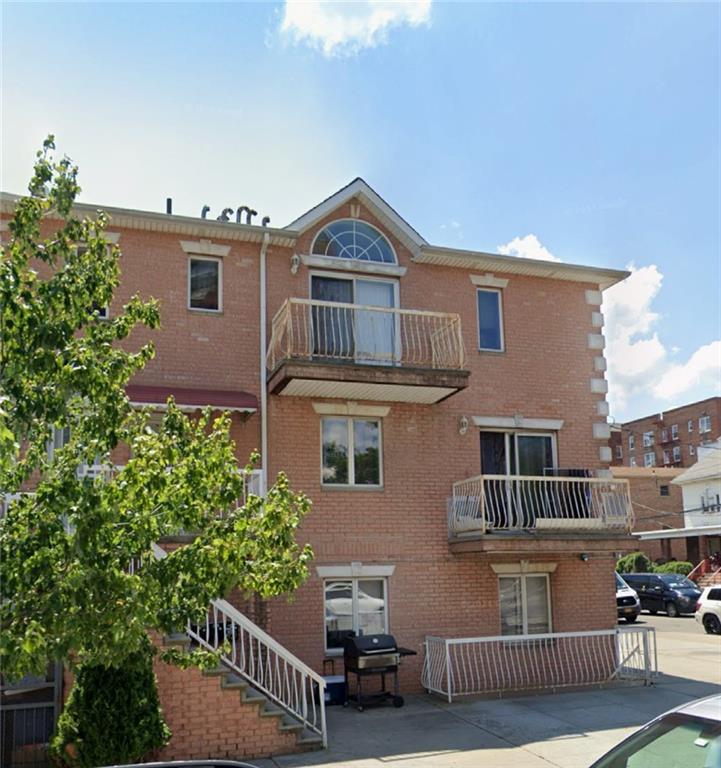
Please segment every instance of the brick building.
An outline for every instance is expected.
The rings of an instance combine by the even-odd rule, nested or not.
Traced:
[[[240,464],[254,448],[262,451],[261,489],[281,470],[313,500],[313,509],[297,534],[316,551],[311,576],[289,603],[278,598],[262,608],[263,631],[315,673],[342,670],[342,642],[347,633],[389,632],[419,655],[403,661],[400,683],[405,691],[422,691],[424,639],[606,630],[616,626],[613,572],[616,553],[628,550],[631,515],[626,480],[610,478],[601,291],[626,277],[626,272],[432,246],[359,178],[284,228],[162,214],[112,208],[109,236],[120,245],[122,282],[108,311],[110,316],[135,292],[160,300],[162,329],[152,335],[158,354],[128,389],[131,402],[160,405],[170,393],[187,409],[208,405],[231,410]],[[177,735],[162,757],[236,756],[291,751],[287,728],[274,742],[241,706],[218,733],[215,698],[212,711],[200,702],[210,682],[198,675],[162,671],[161,698]],[[255,740],[222,742],[229,729],[263,736],[261,748]],[[577,596],[594,592],[592,611]],[[9,216],[14,198],[5,195],[2,212]],[[78,204],[78,213],[92,215],[97,207]],[[132,341],[144,341],[151,334],[139,329]],[[225,679],[223,691],[234,691],[234,681]]]
[[[614,466],[663,467],[690,467],[697,461],[697,447],[713,442],[721,436],[721,397],[716,396],[621,424],[612,424],[609,444],[612,450]]]

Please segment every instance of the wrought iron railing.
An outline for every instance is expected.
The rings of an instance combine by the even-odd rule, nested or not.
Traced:
[[[458,314],[381,307],[315,300],[291,298],[286,300],[273,319],[271,337],[267,357],[268,368],[272,372],[282,361],[291,359],[370,364],[444,370],[463,370],[465,357],[460,318]]]
[[[610,530],[629,531],[634,521],[627,480],[621,479],[533,476],[481,475],[454,483],[453,494],[448,506],[448,518],[449,534],[456,535],[470,532],[483,533],[494,530]]]

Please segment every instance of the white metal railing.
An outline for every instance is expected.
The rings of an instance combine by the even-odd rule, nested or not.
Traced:
[[[455,696],[522,691],[602,684],[620,680],[641,681],[648,686],[657,674],[657,658],[654,628],[619,628],[599,631],[448,639],[426,636],[421,685],[427,690],[445,696],[450,703]]]
[[[628,480],[620,479],[532,476],[481,475],[454,483],[452,497],[449,501],[448,516],[449,534],[456,535],[470,532],[479,533],[495,530],[609,530],[630,531],[633,521]]]
[[[305,299],[291,298],[286,300],[274,317],[267,358],[268,370],[273,371],[282,360],[293,359],[352,362],[447,370],[461,370],[466,362],[459,314],[402,309]]]
[[[212,602],[204,623],[198,625],[189,622],[185,631],[192,640],[206,649],[220,652],[220,659],[229,672],[235,673],[290,715],[310,731],[322,737],[323,746],[327,747],[327,735],[325,705],[325,682],[323,678],[225,600],[219,599]],[[152,545],[155,558],[162,559],[168,555],[160,546]]]

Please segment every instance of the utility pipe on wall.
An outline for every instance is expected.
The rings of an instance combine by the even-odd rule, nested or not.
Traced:
[[[268,451],[267,418],[267,381],[266,358],[267,343],[266,308],[266,254],[271,234],[264,232],[260,253],[260,367],[261,433],[261,458],[262,466],[261,493],[265,493],[267,488],[269,460]]]

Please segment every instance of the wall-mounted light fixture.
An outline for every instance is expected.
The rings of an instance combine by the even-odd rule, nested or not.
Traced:
[[[291,266],[290,269],[292,274],[295,275],[298,271],[301,262],[300,257],[297,253],[294,253],[291,258],[290,262]]]
[[[586,553],[584,552],[580,554],[579,557],[581,561],[586,562],[589,560],[589,555]]]
[[[467,433],[469,426],[469,421],[466,415],[462,415],[459,421],[459,434],[464,435]]]

